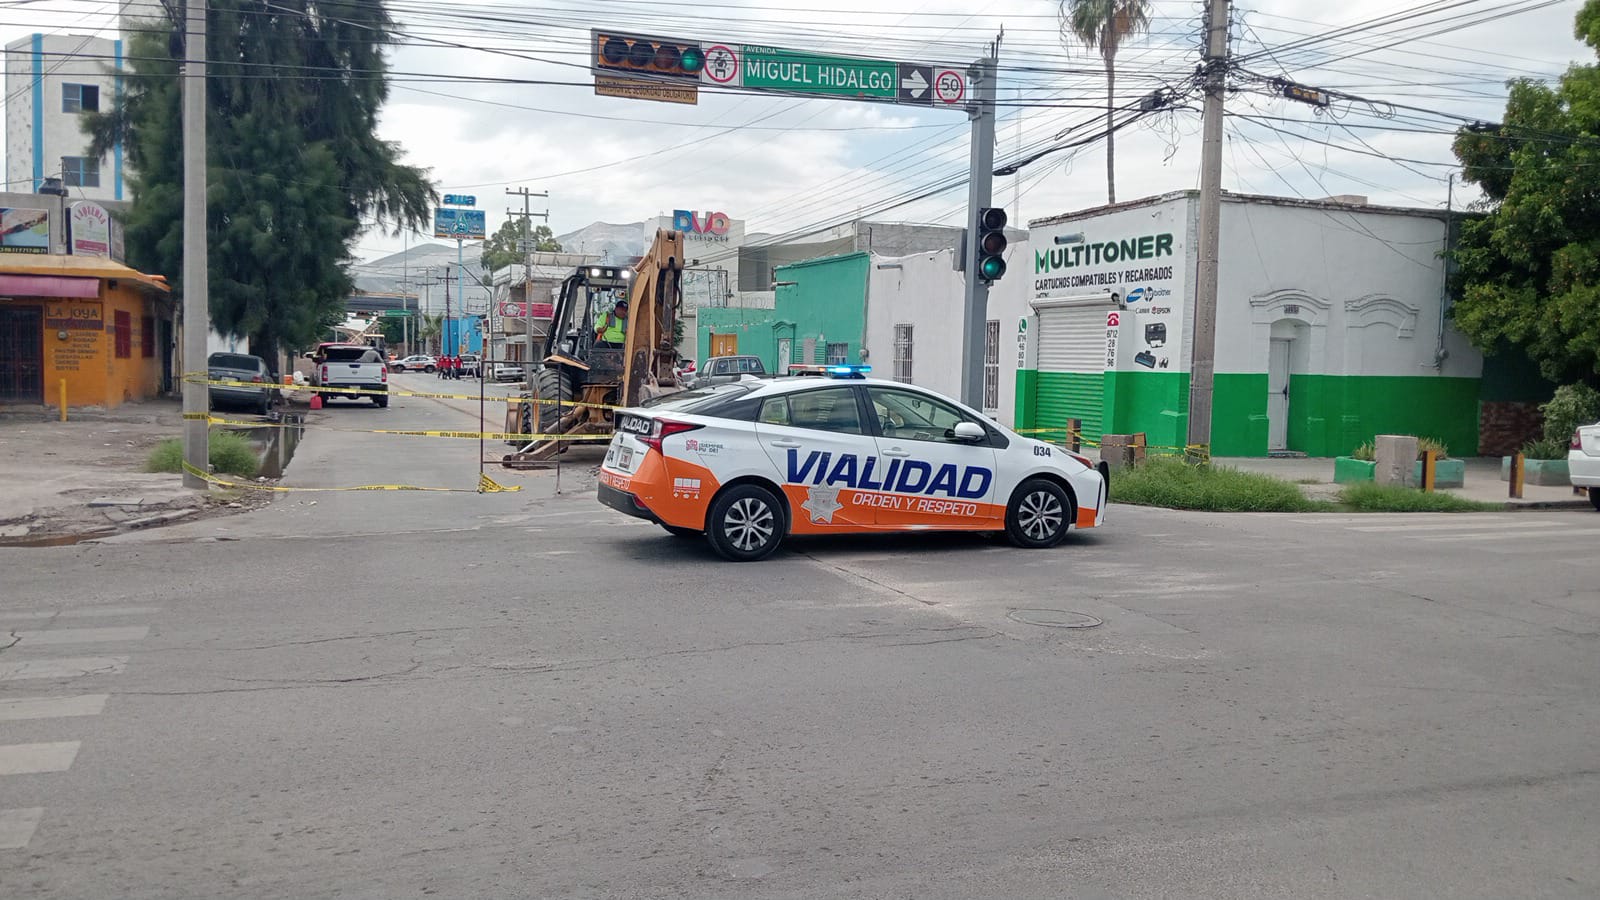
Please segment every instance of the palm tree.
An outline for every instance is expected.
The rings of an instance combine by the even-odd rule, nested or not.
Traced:
[[[424,313],[421,317],[421,321],[418,330],[418,336],[425,348],[434,344],[436,339],[442,335],[442,323],[444,318],[442,314],[428,314]],[[434,351],[435,353],[442,352],[442,347]]]
[[[1150,23],[1150,0],[1058,0],[1063,40],[1074,40],[1087,48],[1098,52],[1104,61],[1108,89],[1106,117],[1106,148],[1108,191],[1108,203],[1116,203],[1115,187],[1113,113],[1115,108],[1115,58],[1124,40],[1135,34],[1147,31]]]

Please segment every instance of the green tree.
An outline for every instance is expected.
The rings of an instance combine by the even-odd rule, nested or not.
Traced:
[[[1512,346],[1524,350],[1550,381],[1600,383],[1600,68],[1594,65],[1572,66],[1553,87],[1530,80],[1512,81],[1503,124],[1462,129],[1453,143],[1467,180],[1481,187],[1485,214],[1462,222],[1453,258],[1457,265],[1455,322],[1480,350],[1490,354]],[[1576,17],[1576,36],[1600,52],[1600,0],[1588,0]]]
[[[208,9],[207,206],[210,316],[217,331],[249,337],[252,349],[274,359],[279,345],[301,346],[319,338],[332,323],[344,320],[344,302],[353,286],[347,267],[363,220],[395,229],[424,226],[437,195],[424,170],[399,164],[399,146],[376,138],[377,116],[387,94],[385,48],[393,43],[394,24],[379,0],[213,0]],[[120,102],[106,112],[84,116],[94,155],[122,141],[130,161],[132,201],[124,226],[130,263],[173,279],[182,290],[181,28],[164,20],[132,38],[129,57],[132,73]]]
[[[485,242],[482,257],[483,270],[491,274],[506,266],[523,262],[526,256],[518,243],[525,239],[531,239],[534,243],[534,250],[558,252],[563,249],[547,225],[540,225],[530,230],[528,217],[510,218]]]
[[[1113,115],[1115,107],[1115,59],[1124,42],[1135,34],[1148,31],[1150,20],[1150,0],[1059,0],[1059,11],[1063,41],[1078,43],[1100,55],[1104,64],[1107,84],[1106,135],[1106,149],[1108,192],[1108,203],[1115,203],[1115,165]]]

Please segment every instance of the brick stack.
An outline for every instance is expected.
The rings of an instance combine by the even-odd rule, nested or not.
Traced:
[[[1536,402],[1485,401],[1480,404],[1480,421],[1479,454],[1487,456],[1501,456],[1513,454],[1526,443],[1541,438],[1543,421]]]

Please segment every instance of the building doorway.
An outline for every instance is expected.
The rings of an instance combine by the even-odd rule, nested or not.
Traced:
[[[786,337],[777,339],[777,356],[775,370],[777,374],[786,374],[789,366],[792,362],[792,338]]]
[[[1292,340],[1284,338],[1271,338],[1270,343],[1268,374],[1267,415],[1268,423],[1268,451],[1278,451],[1287,450],[1290,394],[1290,367]]]
[[[42,404],[44,400],[43,391],[43,316],[41,307],[0,306],[0,402],[7,403]]]

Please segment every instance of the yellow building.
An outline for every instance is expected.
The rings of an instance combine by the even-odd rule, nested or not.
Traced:
[[[172,298],[166,281],[104,258],[47,254],[0,253],[0,405],[57,405],[61,383],[65,381],[67,405],[114,407],[129,401],[150,398],[173,388],[175,334]]]

